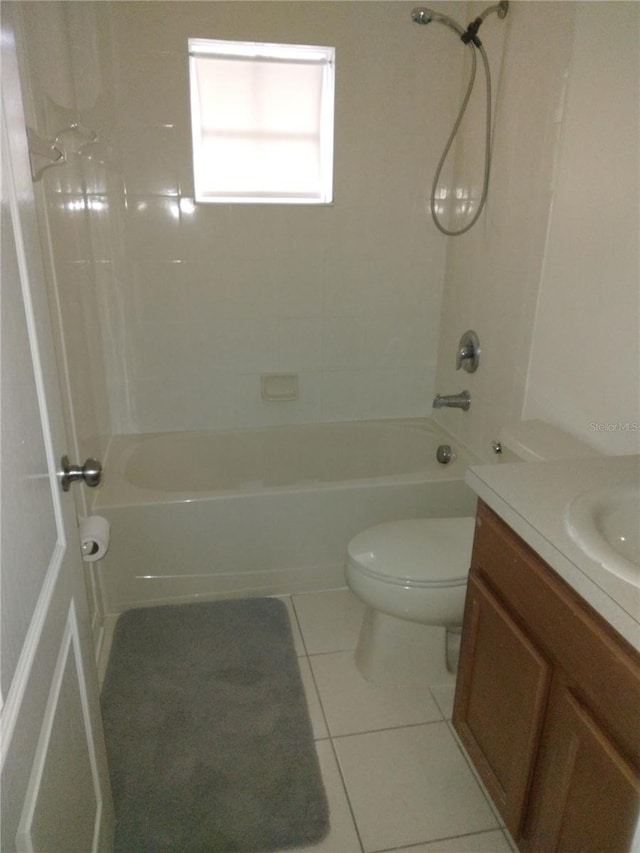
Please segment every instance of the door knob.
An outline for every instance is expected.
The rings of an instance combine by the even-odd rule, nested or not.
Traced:
[[[68,456],[64,455],[61,460],[61,465],[62,469],[59,473],[60,481],[63,492],[69,491],[71,483],[82,480],[88,487],[95,487],[100,483],[102,475],[102,465],[96,458],[88,458],[85,462],[83,466],[74,465],[70,465]]]

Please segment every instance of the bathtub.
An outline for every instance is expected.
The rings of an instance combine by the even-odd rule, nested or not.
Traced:
[[[107,517],[111,524],[111,546],[98,571],[107,612],[115,613],[137,606],[228,597],[285,594],[344,586],[344,562],[347,544],[357,532],[383,521],[412,517],[473,515],[476,497],[462,480],[467,466],[475,461],[429,419],[402,420],[290,426],[210,432],[183,432],[113,437],[106,455],[104,482],[96,491],[93,512]],[[455,459],[445,466],[436,461],[436,448],[443,443],[453,444]]]

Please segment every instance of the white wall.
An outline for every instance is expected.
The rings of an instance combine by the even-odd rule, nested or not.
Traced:
[[[533,326],[545,244],[548,217],[552,202],[557,144],[562,127],[565,89],[570,66],[575,4],[567,2],[512,2],[507,17],[501,21],[494,15],[487,18],[480,32],[491,63],[495,104],[495,130],[489,202],[478,223],[465,235],[448,238],[448,254],[438,361],[436,391],[447,394],[469,389],[473,401],[468,412],[451,409],[436,411],[435,418],[483,458],[493,459],[490,443],[504,423],[522,416]],[[482,129],[485,121],[481,71],[458,147],[454,191],[479,198],[482,175]],[[455,358],[461,334],[470,327],[478,333],[482,351],[480,367],[475,374],[455,370]],[[476,14],[486,6],[474,2],[471,13]]]
[[[263,424],[410,416],[428,413],[433,392],[446,242],[428,226],[427,187],[456,108],[462,52],[453,34],[441,27],[420,28],[409,19],[414,2],[140,2],[111,4],[116,69],[117,146],[120,152],[126,199],[125,286],[119,279],[112,293],[114,330],[125,359],[109,375],[115,430],[136,432],[254,426]],[[188,207],[193,196],[188,101],[187,40],[188,36],[336,45],[335,204],[327,207],[216,205]],[[300,374],[300,400],[267,404],[260,399],[260,373],[281,371]],[[435,3],[442,10],[458,14],[458,4]]]
[[[607,453],[640,453],[640,413],[639,132],[640,47],[639,42],[640,3],[611,2],[577,4],[574,46],[556,185],[534,331],[524,416],[545,418]]]

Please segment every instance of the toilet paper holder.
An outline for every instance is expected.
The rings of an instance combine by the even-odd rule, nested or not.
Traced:
[[[92,562],[103,559],[109,549],[110,543],[110,524],[108,520],[101,516],[91,516],[79,519],[79,533],[82,557],[85,562]]]

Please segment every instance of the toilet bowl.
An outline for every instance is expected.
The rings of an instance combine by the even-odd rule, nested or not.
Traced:
[[[366,678],[375,682],[414,681],[441,683],[449,681],[454,677],[446,662],[447,629],[461,625],[475,522],[471,517],[410,519],[384,523],[368,529],[353,538],[348,547],[346,573],[347,584],[356,596],[367,605],[355,655],[357,665]]]
[[[408,519],[380,524],[356,535],[349,543],[345,573],[347,585],[366,606],[355,654],[355,662],[367,680],[384,683],[417,681],[432,684],[452,682],[455,678],[456,658],[455,651],[459,643],[459,627],[462,623],[467,578],[470,565],[475,518],[462,517]],[[569,435],[541,421],[522,421],[503,428],[499,436],[506,461],[535,461],[597,455],[596,451]]]

